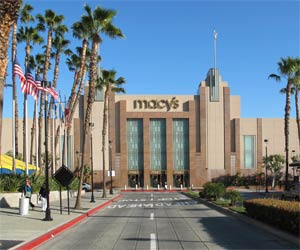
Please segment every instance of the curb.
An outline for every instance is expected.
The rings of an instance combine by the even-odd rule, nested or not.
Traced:
[[[37,246],[52,238],[65,230],[75,225],[79,222],[95,213],[101,209],[107,206],[111,203],[118,199],[122,196],[122,194],[118,194],[117,196],[101,204],[96,207],[89,210],[85,213],[63,224],[32,240],[21,245],[13,249],[20,250],[27,250],[32,249]]]

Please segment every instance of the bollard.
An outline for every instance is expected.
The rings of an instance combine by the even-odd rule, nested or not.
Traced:
[[[170,190],[172,190],[172,185],[170,185]]]
[[[181,191],[183,187],[183,186],[181,183],[180,188]]]
[[[136,191],[138,189],[138,185],[136,183],[135,187]]]
[[[125,190],[127,190],[127,186],[125,184]]]
[[[147,191],[148,189],[148,184],[146,187]]]
[[[158,191],[160,189],[160,185],[158,183],[157,188]]]
[[[29,207],[29,198],[21,197],[19,200],[19,214],[22,215],[28,215]]]

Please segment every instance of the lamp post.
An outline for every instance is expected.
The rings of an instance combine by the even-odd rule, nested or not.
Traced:
[[[92,190],[91,194],[91,198],[90,202],[95,202],[94,195],[94,187],[93,174],[94,176],[93,169],[93,145],[92,136],[92,132],[94,125],[95,124],[91,122],[89,123],[90,131],[90,149],[91,147],[90,152],[91,152],[90,155],[91,171],[91,186]]]
[[[268,193],[268,188],[267,177],[268,179],[267,175],[267,171],[268,159],[267,160],[268,156],[267,151],[268,139],[264,139],[265,147],[265,184],[266,188],[265,192]]]
[[[113,141],[109,140],[109,163],[110,179],[110,194],[113,194],[112,181],[112,142]]]
[[[44,221],[52,221],[51,214],[49,196],[50,192],[49,187],[49,178],[48,159],[48,125],[47,121],[48,105],[48,92],[44,91],[45,96],[44,101],[44,113],[45,133],[45,176],[47,199],[47,208],[46,208]],[[46,88],[51,87],[51,82],[46,81],[42,81],[41,83],[43,88]]]

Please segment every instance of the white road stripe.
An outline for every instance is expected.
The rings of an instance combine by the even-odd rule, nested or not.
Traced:
[[[150,220],[153,220],[154,218],[154,213],[151,213],[150,216]]]
[[[156,241],[156,236],[153,232],[151,235],[150,233],[150,250],[157,250]]]

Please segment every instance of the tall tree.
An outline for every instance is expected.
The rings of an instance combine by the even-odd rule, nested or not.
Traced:
[[[31,53],[31,49],[33,44],[40,44],[44,42],[43,38],[39,35],[39,33],[37,29],[33,27],[23,26],[21,26],[18,31],[17,36],[17,40],[19,43],[24,42],[25,44],[25,53],[26,51],[25,60],[25,68],[27,68],[29,63]],[[23,157],[26,162],[28,161],[26,152],[27,152],[27,148],[26,147],[28,146],[26,142],[27,133],[27,125],[26,121],[27,117],[25,117],[27,114],[27,104],[26,102],[27,96],[26,92],[24,95],[23,120]],[[23,10],[25,9],[27,5],[26,5],[21,12],[21,21],[27,26],[29,22],[34,21],[34,17],[30,15],[27,11]]]
[[[283,167],[284,162],[284,157],[280,155],[276,154],[274,155],[270,155],[267,157],[263,157],[263,161],[264,165],[267,169],[271,171],[272,175],[272,189],[276,188],[275,187],[275,181],[277,176],[279,175],[280,171]]]
[[[102,70],[102,75],[99,80],[99,84],[95,87],[102,89],[104,92],[104,100],[103,117],[102,138],[102,152],[103,166],[107,165],[106,164],[106,154],[105,154],[107,131],[109,126],[108,122],[109,102],[111,94],[112,93],[125,93],[125,92],[124,88],[120,86],[125,83],[125,78],[121,77],[120,76],[117,80],[116,77],[116,71],[114,70]],[[103,168],[103,197],[106,197],[106,173]]]
[[[286,100],[285,107],[284,124],[285,146],[285,190],[289,189],[288,188],[288,181],[289,159],[289,135],[290,111],[291,107],[290,100],[291,91],[294,80],[295,82],[297,72],[299,69],[299,58],[295,58],[289,57],[287,58],[282,58],[280,59],[282,60],[277,63],[278,67],[278,70],[280,75],[274,74],[270,74],[269,77],[274,79],[277,81],[281,81],[282,77],[286,79],[287,83],[285,88],[286,90]]]
[[[112,10],[104,9],[98,6],[92,11],[88,5],[83,6],[87,14],[81,17],[81,22],[84,27],[83,28],[88,31],[89,37],[92,42],[91,56],[90,60],[89,71],[89,86],[88,95],[87,106],[85,114],[83,130],[82,147],[82,154],[84,157],[85,150],[86,137],[87,135],[89,126],[91,111],[94,102],[95,94],[95,89],[97,78],[97,60],[99,52],[99,45],[102,41],[100,34],[101,32],[111,38],[123,37],[121,30],[113,25],[112,21],[114,16],[116,15],[116,11]],[[83,177],[84,169],[84,158],[82,156],[81,163],[80,180],[79,182],[78,193],[75,206],[77,208],[81,208],[81,193]],[[103,171],[105,171],[105,166],[103,166]]]
[[[18,116],[19,118],[18,109],[17,86],[16,85],[16,75],[14,74],[14,70],[12,66],[12,73],[13,103],[13,143],[13,172],[16,173],[16,163],[15,159],[17,158],[19,153],[18,148],[19,143],[18,135],[19,127]],[[13,26],[12,39],[12,50],[11,48],[12,53],[12,57],[11,59],[13,65],[15,58],[16,60],[17,48],[17,26],[18,18],[16,18],[16,19]]]
[[[56,15],[56,13],[51,10],[47,9],[49,10],[45,10],[45,15],[38,14],[36,17],[38,20],[38,29],[43,31],[47,30],[47,41],[46,54],[45,52],[46,59],[43,68],[43,81],[47,83],[47,75],[49,68],[50,64],[50,60],[51,50],[52,44],[53,32],[57,27],[61,25],[62,21],[64,20],[64,16],[62,15]],[[43,110],[42,105],[40,105],[39,116],[38,124],[39,128],[39,145],[42,145],[42,138],[43,116]],[[43,103],[44,101],[45,96],[43,90],[41,93],[40,99],[40,103]],[[39,159],[39,166],[41,166],[41,150],[39,150],[38,161]]]
[[[295,102],[296,118],[298,134],[299,149],[300,147],[300,119],[299,102],[300,84],[300,58],[298,58],[298,64],[299,66],[297,71],[296,74],[293,84],[294,93],[295,97]]]
[[[22,0],[9,0],[5,1],[0,1],[0,31],[1,29],[0,36],[0,157],[1,159],[2,146],[1,148],[2,134],[2,127],[3,107],[3,93],[6,75],[7,71],[8,57],[7,55],[8,51],[9,39],[10,31],[17,19],[18,15],[22,2]]]

